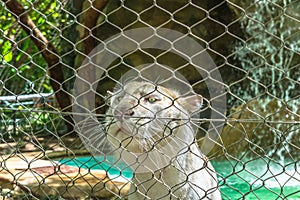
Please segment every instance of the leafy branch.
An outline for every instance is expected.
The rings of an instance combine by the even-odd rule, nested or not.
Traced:
[[[31,19],[28,13],[28,10],[24,9],[20,3],[15,0],[2,0],[5,4],[7,8],[14,16],[14,17],[18,18],[18,22],[25,32],[29,35],[31,39],[42,55],[44,59],[48,65],[48,70],[50,77],[50,83],[54,91],[57,100],[60,107],[63,112],[71,112],[71,99],[64,85],[64,76],[61,63],[59,54],[57,50],[53,44],[49,42],[47,38],[42,33],[39,29]],[[65,114],[64,118],[69,131],[73,129],[73,122],[72,118],[69,114]]]

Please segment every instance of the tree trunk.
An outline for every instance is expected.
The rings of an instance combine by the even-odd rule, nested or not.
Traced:
[[[56,49],[40,31],[31,19],[26,11],[20,3],[15,0],[2,0],[6,5],[9,11],[17,18],[20,25],[23,29],[30,37],[41,53],[48,65],[48,69],[50,78],[50,83],[54,91],[56,99],[60,107],[67,127],[69,132],[73,131],[73,120],[70,114],[71,110],[71,99],[65,88],[64,83],[64,77],[62,67],[60,60],[59,54]],[[68,114],[64,114],[65,111]]]

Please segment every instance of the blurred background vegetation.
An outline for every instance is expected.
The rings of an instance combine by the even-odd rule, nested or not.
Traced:
[[[71,97],[76,71],[90,51],[102,41],[122,31],[134,28],[151,26],[169,28],[186,34],[199,42],[210,54],[222,76],[227,94],[228,119],[240,119],[227,122],[222,133],[220,143],[225,144],[225,151],[233,156],[243,156],[247,154],[292,157],[299,156],[300,138],[299,124],[289,122],[299,121],[300,73],[300,36],[299,32],[300,22],[300,2],[296,0],[263,0],[259,1],[251,0],[240,1],[236,0],[207,0],[199,1],[177,0],[157,0],[155,6],[152,0],[137,1],[133,0],[121,1],[106,0],[93,2],[89,1],[23,0],[2,0],[0,4],[0,96],[29,94],[50,93],[55,95],[58,105],[47,104],[43,107],[25,106],[21,102],[12,109],[2,102],[0,124],[2,131],[2,140],[8,139],[10,134],[8,127],[12,118],[23,118],[30,128],[21,131],[21,137],[24,132],[42,133],[63,135],[70,132],[68,125],[72,124],[72,120],[61,117],[61,110],[70,111]],[[99,108],[98,112],[103,114],[105,109],[103,96],[114,86],[116,80],[129,69],[127,65],[135,67],[154,60],[144,52],[135,52],[125,57],[122,62],[117,61],[108,72],[111,78],[106,77],[99,82],[98,91],[100,95],[96,103]],[[187,61],[170,54],[161,55],[158,50],[148,50],[152,55],[156,55],[158,62],[176,68],[186,65],[180,72],[190,81],[196,91],[209,100],[208,91],[204,81],[192,68]],[[52,64],[43,52],[50,43],[57,50],[53,54],[59,58],[57,62]],[[30,37],[26,31],[22,19],[27,14],[34,24]],[[15,1],[23,8],[23,12],[16,14],[13,7],[6,6]],[[216,147],[211,155],[224,155],[224,148]],[[36,35],[33,30],[38,30],[48,40],[47,44]],[[33,38],[43,42],[44,50],[38,48]],[[69,99],[61,97],[60,92],[69,97]],[[50,70],[59,65],[61,70]],[[59,88],[54,87],[55,82],[61,84]],[[56,78],[63,75],[63,80]]]

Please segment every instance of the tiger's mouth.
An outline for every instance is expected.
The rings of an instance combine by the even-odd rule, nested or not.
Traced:
[[[134,122],[130,120],[124,120],[122,121],[118,121],[116,122],[116,126],[118,126],[119,130],[120,131],[125,134],[132,137],[142,139],[148,139],[150,138],[148,134],[145,134],[146,131],[147,133],[147,127],[148,127],[151,120],[149,120],[146,122],[140,121],[142,120],[136,120],[138,121]]]
[[[178,125],[174,128],[169,127],[163,123],[164,121],[155,122],[155,121],[148,118],[144,118],[144,120],[138,120],[134,121],[130,120],[115,120],[111,123],[109,127],[108,127],[110,135],[109,139],[113,144],[115,146],[119,148],[121,147],[126,149],[131,152],[135,153],[139,153],[150,152],[156,149],[156,150],[161,149],[165,147],[176,140],[177,140]],[[167,124],[171,126],[170,123],[178,122],[169,119]],[[155,127],[156,124],[159,128]]]
[[[118,131],[122,134],[129,136],[126,138],[130,138],[140,140],[146,140],[151,141],[154,143],[158,143],[163,140],[168,140],[173,134],[177,132],[177,128],[172,128],[162,123],[156,122],[147,118],[149,119],[136,121],[135,123],[131,122],[132,121],[128,122],[124,121],[120,122],[117,121],[115,125],[118,126]]]

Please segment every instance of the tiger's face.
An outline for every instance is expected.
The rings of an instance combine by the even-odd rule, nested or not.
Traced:
[[[114,93],[110,101],[110,108],[108,113],[111,117],[107,125],[108,129],[107,130],[114,144],[119,146],[118,143],[130,151],[139,152],[148,151],[171,140],[175,136],[178,129],[189,121],[189,117],[191,113],[191,107],[195,106],[199,109],[203,99],[198,95],[194,95],[194,103],[188,102],[186,98],[180,97],[178,92],[146,82],[128,82],[121,90]]]

